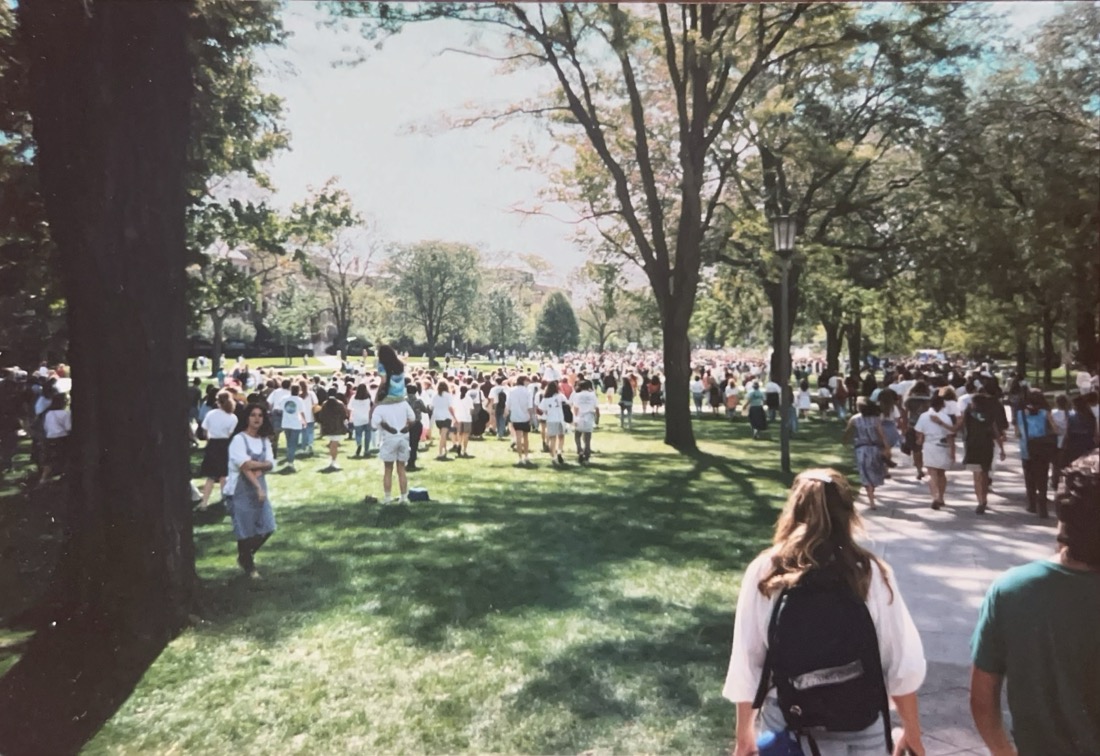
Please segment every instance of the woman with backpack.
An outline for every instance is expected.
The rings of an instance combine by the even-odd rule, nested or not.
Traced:
[[[777,525],[773,546],[758,556],[745,571],[736,612],[731,656],[722,696],[737,704],[735,756],[758,753],[758,734],[771,733],[806,741],[822,755],[841,754],[924,753],[916,692],[925,678],[926,666],[921,638],[886,564],[853,540],[862,525],[854,506],[854,493],[843,475],[831,469],[815,469],[798,474]],[[903,725],[897,744],[892,741],[888,697],[893,700]]]

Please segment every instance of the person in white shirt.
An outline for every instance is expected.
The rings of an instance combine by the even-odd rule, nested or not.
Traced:
[[[766,697],[755,722],[753,704],[763,675],[772,609],[785,589],[798,583],[812,570],[805,565],[834,564],[839,577],[865,602],[877,636],[886,693],[893,699],[903,728],[895,746],[895,753],[923,753],[917,692],[924,680],[927,668],[921,638],[887,564],[853,540],[862,523],[854,507],[854,495],[846,479],[833,469],[807,470],[795,479],[789,499],[779,519],[773,546],[760,554],[745,571],[737,604],[731,654],[722,695],[737,705],[735,756],[757,754],[757,729],[778,732],[787,726],[773,687]],[[861,732],[813,732],[822,753],[881,753],[883,749],[883,723],[879,720]]]
[[[303,452],[308,456],[314,455],[313,445],[315,440],[316,422],[313,408],[319,404],[318,398],[313,386],[303,379],[299,395],[302,401],[303,412],[305,417],[302,438]]]
[[[43,430],[45,441],[45,461],[41,469],[39,484],[44,483],[56,471],[64,473],[68,456],[68,439],[72,429],[71,414],[67,407],[67,396],[63,393],[57,393],[51,398],[51,402],[43,417]]]
[[[563,457],[565,428],[563,404],[565,400],[559,390],[559,383],[555,380],[550,380],[546,387],[544,395],[537,409],[538,413],[543,419],[543,424],[547,441],[547,448],[550,455],[552,464],[566,465]]]
[[[949,447],[953,442],[954,425],[944,408],[945,400],[941,394],[937,393],[931,397],[931,408],[921,415],[914,426],[917,436],[917,441],[921,446],[923,453],[923,462],[928,471],[928,483],[932,501],[931,508],[936,509],[943,508],[947,482],[946,472],[951,466],[951,456]]]
[[[780,399],[781,389],[779,384],[769,378],[764,388],[765,398],[765,403],[768,409],[768,422],[775,422],[777,414],[780,408]]]
[[[282,429],[286,436],[287,443],[285,472],[295,472],[294,463],[303,432],[306,426],[305,403],[301,396],[303,383],[295,383],[290,386],[291,395],[282,400]]]
[[[457,419],[453,403],[453,399],[446,381],[440,381],[437,386],[437,393],[431,400],[432,414],[432,422],[439,431],[439,451],[436,459],[442,461],[447,460],[447,442],[453,425],[457,424]]]
[[[373,406],[368,387],[365,383],[361,383],[356,387],[354,396],[349,402],[350,419],[357,448],[353,458],[369,457],[371,442],[371,410]]]
[[[529,433],[531,429],[531,414],[533,409],[530,390],[527,386],[527,376],[519,375],[516,379],[516,385],[509,391],[505,406],[505,417],[512,426],[515,437],[515,446],[518,457],[517,467],[526,467],[531,465],[529,457]]]
[[[570,398],[574,421],[574,436],[578,457],[578,461],[582,464],[587,464],[591,455],[591,437],[596,425],[599,415],[599,399],[594,393],[592,383],[586,379],[579,382],[576,390]]]
[[[488,396],[489,407],[487,408],[493,421],[498,440],[503,440],[507,437],[506,404],[508,389],[503,385],[504,381],[503,377],[498,376],[495,380],[495,384],[490,390]]]
[[[453,405],[456,428],[456,453],[459,458],[468,458],[471,456],[466,452],[472,428],[474,405],[470,395],[471,390],[467,385],[462,385],[459,390],[459,395]]]
[[[271,440],[273,451],[278,456],[278,443],[280,434],[282,430],[282,406],[287,397],[291,396],[290,388],[291,384],[290,379],[283,379],[279,387],[271,391],[267,398],[270,420],[274,434]]]
[[[410,443],[418,443],[416,439],[410,441],[409,427],[416,421],[416,415],[408,401],[391,404],[377,404],[373,410],[371,422],[372,426],[379,435],[379,459],[383,462],[384,470],[383,478],[384,504],[390,504],[392,500],[392,480],[395,467],[397,471],[400,495],[397,503],[406,504],[408,500],[408,487],[406,467],[410,454]]]
[[[689,386],[697,416],[702,414],[702,406],[704,395],[704,384],[698,374],[694,374]]]

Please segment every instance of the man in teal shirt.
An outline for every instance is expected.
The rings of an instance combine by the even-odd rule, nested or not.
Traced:
[[[971,711],[979,733],[994,756],[1053,754],[1060,756],[1100,754],[1100,485],[1100,458],[1095,451],[1069,466],[1058,499],[1058,551],[1053,557],[1009,570],[995,581],[986,595],[972,641],[973,661],[970,694]],[[1001,685],[1007,679],[1014,745],[1005,730],[1000,711]]]

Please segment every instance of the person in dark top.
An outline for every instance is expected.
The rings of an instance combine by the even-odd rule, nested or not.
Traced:
[[[986,512],[995,444],[1000,448],[1000,461],[1005,461],[1004,411],[998,401],[991,396],[982,381],[977,381],[975,385],[976,393],[955,425],[955,432],[965,429],[964,454],[963,462],[973,473],[974,489],[978,504],[976,511],[980,515]]]

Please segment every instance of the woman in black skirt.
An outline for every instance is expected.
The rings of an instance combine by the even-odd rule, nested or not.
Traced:
[[[205,510],[209,503],[209,499],[214,483],[218,482],[219,488],[224,485],[228,472],[228,450],[230,438],[237,428],[238,418],[234,411],[235,403],[230,393],[223,390],[216,395],[217,407],[209,412],[204,419],[202,425],[207,441],[199,473],[206,479],[202,492],[202,499],[199,505],[199,510]]]

